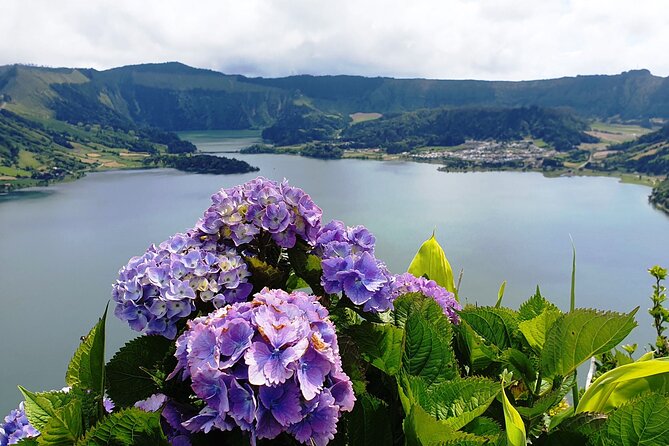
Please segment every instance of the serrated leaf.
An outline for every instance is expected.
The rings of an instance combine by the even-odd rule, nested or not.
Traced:
[[[66,374],[65,380],[68,386],[91,390],[97,394],[102,395],[104,391],[105,342],[105,324],[107,312],[107,307],[102,317],[83,340],[70,361]]]
[[[350,414],[345,414],[348,437],[348,445],[353,446],[364,446],[375,443],[381,445],[392,444],[393,440],[387,403],[367,393],[361,395],[357,395],[357,400],[353,410]]]
[[[160,390],[155,380],[145,370],[154,370],[162,363],[169,351],[171,341],[161,336],[141,336],[126,343],[114,356],[106,366],[107,382],[107,392],[118,408],[131,406],[136,402],[146,398]],[[172,372],[168,370],[163,372]]]
[[[36,437],[28,437],[22,439],[15,445],[19,446],[38,446],[38,441]]]
[[[402,360],[403,368],[411,375],[422,377],[428,385],[452,379],[457,376],[457,370],[454,353],[451,346],[452,334],[451,324],[439,305],[433,300],[416,294],[408,294],[395,300],[396,320],[401,319],[405,334],[404,350]]]
[[[523,321],[532,319],[539,315],[546,310],[551,310],[560,311],[556,306],[542,296],[538,286],[537,287],[535,294],[532,296],[520,306],[518,312],[519,320]]]
[[[582,363],[592,356],[608,351],[620,343],[636,325],[633,315],[637,312],[638,307],[628,314],[598,311],[591,309],[577,309],[561,316],[548,331],[541,356],[541,369],[544,376],[548,378],[569,375]]]
[[[405,389],[405,394],[410,395],[414,403],[418,403],[427,413],[439,420],[443,420],[445,425],[454,430],[459,430],[480,415],[484,413],[499,393],[499,383],[483,378],[470,378],[458,379],[429,386],[420,378],[407,376],[402,382],[403,387],[408,385],[411,389]]]
[[[346,331],[356,343],[359,350],[367,361],[377,368],[390,375],[394,375],[398,373],[401,367],[402,356],[404,347],[404,330],[388,324],[381,324],[366,322],[351,327]]]
[[[518,328],[518,324],[517,317],[514,312],[506,308],[480,307],[474,307],[468,306],[459,313],[462,320],[466,321],[469,326],[487,342],[495,346],[501,351],[514,346],[514,334]]]
[[[449,291],[455,293],[456,291],[452,269],[448,261],[442,248],[437,241],[433,232],[433,236],[422,244],[409,266],[408,272],[417,277],[427,276],[430,280],[434,280],[437,284],[445,288]]]
[[[31,392],[19,385],[19,389],[24,396],[25,404],[25,409],[26,415],[32,426],[40,431],[44,429],[51,417],[55,416],[56,411],[67,404],[72,400],[72,395],[61,391],[56,391],[37,393]]]
[[[428,414],[419,405],[413,405],[403,423],[406,446],[453,446],[457,445],[466,446],[479,446],[487,443],[487,439],[463,432],[451,430],[444,422],[437,420]]]
[[[604,374],[594,381],[581,398],[577,408],[575,412],[590,412],[607,413],[614,409],[623,405],[640,394],[648,391],[652,391],[669,394],[669,358],[662,358],[635,362],[617,367]]]
[[[547,307],[538,315],[531,319],[520,322],[518,328],[525,338],[530,346],[537,352],[540,352],[543,348],[548,331],[562,314],[559,310]]]
[[[502,433],[501,426],[494,420],[490,418],[483,416],[478,416],[465,426],[461,429],[465,432],[480,436],[487,437],[487,438],[496,436]]]
[[[526,446],[526,433],[523,421],[520,415],[514,407],[512,406],[507,397],[504,388],[504,384],[503,381],[501,385],[502,393],[502,401],[505,424],[508,445],[513,446]]]
[[[81,405],[80,400],[74,399],[65,405],[54,411],[54,412],[44,427],[40,429],[40,435],[37,442],[41,445],[58,446],[66,446],[73,445],[81,436],[83,432]]]
[[[658,394],[647,394],[633,399],[613,412],[609,417],[606,423],[606,438],[609,443],[618,446],[642,445],[647,446],[665,446],[669,444],[669,398]]]
[[[165,446],[169,445],[160,427],[160,413],[154,412],[146,412],[136,408],[128,408],[110,415],[101,421],[86,434],[85,438],[80,441],[76,446],[133,446],[138,445]]]

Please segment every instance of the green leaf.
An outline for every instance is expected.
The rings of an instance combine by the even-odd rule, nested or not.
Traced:
[[[505,289],[507,282],[505,281],[503,281],[500,287],[498,292],[498,296],[497,301],[495,305],[495,308],[500,308],[502,303],[502,301],[504,294]]]
[[[56,414],[57,410],[63,407],[72,400],[72,395],[61,391],[55,391],[39,393],[33,393],[24,388],[19,385],[19,389],[23,395],[25,400],[25,409],[26,415],[31,424],[39,431],[43,430],[51,418]]]
[[[158,383],[148,372],[159,370],[162,363],[168,354],[171,345],[171,341],[161,336],[141,336],[126,343],[114,356],[107,365],[106,370],[108,387],[107,392],[118,408],[131,406],[136,402],[146,398],[160,390]]]
[[[436,383],[455,378],[458,374],[453,350],[451,346],[452,334],[451,324],[439,305],[433,300],[417,294],[407,294],[395,300],[396,322],[401,322],[400,326],[404,327],[405,336],[404,351],[402,361],[403,367],[409,375],[420,376],[429,384]]]
[[[346,422],[348,437],[348,445],[353,446],[364,446],[376,443],[380,445],[392,444],[393,438],[391,429],[388,405],[383,401],[369,394],[366,393],[361,395],[357,395],[357,400],[352,412],[346,415]]]
[[[518,328],[525,338],[532,349],[534,349],[537,353],[542,350],[545,342],[546,336],[549,330],[562,314],[559,310],[547,307],[538,315],[531,319],[520,322]]]
[[[534,365],[524,352],[513,348],[511,348],[504,351],[500,357],[500,361],[505,368],[514,373],[514,376],[519,376],[524,383],[527,389],[533,390],[533,386],[537,379],[537,372]]]
[[[548,391],[535,400],[530,407],[526,407],[520,406],[516,408],[522,417],[532,422],[537,418],[542,416],[558,406],[565,396],[573,386],[575,377],[572,373],[556,388]]]
[[[617,367],[604,374],[592,383],[582,397],[575,412],[590,412],[607,413],[623,405],[642,393],[652,391],[669,394],[669,358],[662,358],[639,361]]]
[[[502,433],[501,426],[494,420],[490,418],[483,416],[478,416],[465,426],[463,427],[462,431],[489,438],[497,436]]]
[[[306,253],[310,248],[302,242],[298,242],[293,248],[288,249],[288,257],[296,275],[305,281],[314,292],[315,294],[323,296],[325,292],[320,282],[322,273],[321,260],[318,256]]]
[[[410,395],[414,403],[418,403],[427,413],[439,420],[443,420],[445,425],[454,430],[459,430],[477,417],[484,413],[499,393],[499,383],[483,378],[472,378],[456,379],[435,385],[429,386],[420,378],[407,376],[401,383],[405,390],[405,394]],[[411,388],[406,389],[407,385]]]
[[[160,425],[160,412],[146,412],[136,408],[128,408],[110,415],[92,428],[76,446],[133,446],[138,445],[165,446],[169,444],[162,432]]]
[[[390,375],[394,375],[398,373],[401,367],[401,363],[404,344],[404,330],[388,324],[381,324],[366,322],[361,323],[363,324],[351,326],[347,331],[356,344],[363,357],[374,366],[386,373]]]
[[[455,431],[442,421],[438,421],[427,413],[418,405],[413,405],[404,421],[403,425],[405,436],[406,446],[426,446],[461,445],[465,446],[474,445],[476,446],[485,444],[487,440],[467,433]]]
[[[646,394],[633,399],[612,413],[606,423],[606,438],[610,445],[623,446],[642,445],[665,446],[669,444],[669,398],[656,394]]]
[[[503,381],[501,385],[502,393],[502,401],[505,424],[506,429],[507,441],[510,446],[526,446],[526,433],[523,421],[520,415],[514,407],[510,403],[505,393]]]
[[[579,365],[591,357],[611,349],[620,343],[636,325],[634,314],[638,311],[638,307],[628,314],[612,312],[606,312],[589,309],[577,309],[561,316],[548,331],[541,357],[541,369],[544,376],[550,378],[557,376],[566,376],[574,372]]]
[[[283,288],[288,278],[288,271],[269,264],[256,257],[250,256],[245,256],[244,260],[253,279],[254,291],[267,287],[272,289]]]
[[[105,363],[105,324],[107,312],[106,307],[103,316],[84,338],[71,360],[67,370],[65,380],[68,386],[91,390],[97,394],[102,395],[104,392],[104,385],[105,375],[104,371]]]
[[[39,444],[37,438],[38,437],[27,437],[29,438],[24,438],[20,440],[17,444],[17,446],[38,446]]]
[[[291,292],[299,289],[308,288],[309,286],[304,280],[295,274],[291,274],[288,279],[286,286],[286,291]]]
[[[532,296],[519,307],[518,313],[520,322],[532,319],[538,316],[546,310],[554,310],[560,312],[560,310],[553,304],[542,296],[538,286],[537,287],[535,294]]]
[[[452,269],[448,261],[442,248],[436,240],[434,233],[432,237],[423,243],[408,268],[408,272],[417,277],[426,276],[451,292],[455,293],[456,291]]]
[[[38,443],[53,446],[68,446],[73,444],[82,436],[83,430],[81,404],[79,400],[73,399],[65,405],[54,411],[53,415],[49,419],[45,426],[41,428]]]
[[[504,350],[514,345],[514,335],[518,327],[517,314],[506,308],[480,307],[468,306],[459,313],[461,318],[478,334],[488,343],[494,345],[500,350]]]

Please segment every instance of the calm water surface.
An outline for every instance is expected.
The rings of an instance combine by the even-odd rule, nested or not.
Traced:
[[[404,271],[419,244],[435,230],[455,270],[465,269],[460,295],[469,302],[494,303],[500,282],[507,280],[505,303],[516,308],[540,283],[543,293],[564,309],[568,308],[572,235],[577,247],[577,305],[627,311],[641,306],[632,340],[642,343],[652,339],[648,309],[651,281],[645,269],[654,264],[669,265],[669,218],[647,205],[648,187],[621,184],[611,178],[579,177],[548,179],[535,173],[439,173],[434,165],[412,163],[347,160],[325,161],[285,155],[235,155],[261,168],[260,174],[273,179],[288,178],[292,184],[304,188],[324,211],[324,219],[341,219],[350,225],[365,224],[377,237],[377,254],[395,273]],[[103,311],[119,267],[149,246],[191,226],[209,204],[209,196],[219,188],[236,185],[257,176],[253,174],[222,176],[189,174],[167,169],[144,171],[122,171],[93,174],[75,182],[4,197],[0,205],[0,417],[20,401],[17,383],[35,391],[63,387],[66,366],[79,341]],[[189,135],[204,151],[227,151],[257,141],[257,135],[242,135],[221,141],[220,135]],[[135,333],[111,315],[108,321],[108,353],[112,353]]]

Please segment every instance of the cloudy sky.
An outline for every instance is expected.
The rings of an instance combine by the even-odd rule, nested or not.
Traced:
[[[375,76],[520,80],[546,78],[583,74],[613,74],[632,69],[647,68],[657,75],[669,76],[669,0],[385,0],[129,0],[0,0],[0,64],[27,63],[52,66],[91,67],[99,69],[146,62],[180,61],[189,65],[252,76],[281,76],[295,74],[355,74]]]

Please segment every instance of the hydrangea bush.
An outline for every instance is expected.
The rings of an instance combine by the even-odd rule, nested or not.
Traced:
[[[564,313],[537,292],[516,311],[502,307],[503,287],[494,306],[460,306],[450,265],[433,235],[419,250],[407,273],[393,274],[375,254],[375,237],[364,226],[349,226],[337,220],[322,224],[322,212],[306,192],[287,183],[258,178],[239,186],[221,190],[212,196],[212,204],[192,227],[146,250],[122,267],[112,289],[113,313],[141,335],[124,346],[105,365],[104,342],[105,315],[83,340],[65,374],[69,391],[33,393],[21,387],[25,400],[0,426],[0,446],[21,442],[28,445],[172,445],[176,446],[270,444],[290,445],[447,444],[534,444],[557,444],[566,439],[572,442],[634,440],[625,420],[634,419],[656,427],[668,424],[667,411],[645,411],[634,397],[660,379],[669,379],[669,362],[651,359],[640,364],[623,379],[609,373],[624,373],[621,366],[601,376],[571,408],[563,399],[571,387],[578,397],[577,367],[591,356],[612,349],[632,329],[634,312],[627,314],[579,309]],[[669,430],[649,432],[644,439],[660,440],[669,445]],[[656,392],[649,400],[654,407],[669,407],[669,398]],[[629,398],[620,396],[626,387],[615,379],[633,383]]]

